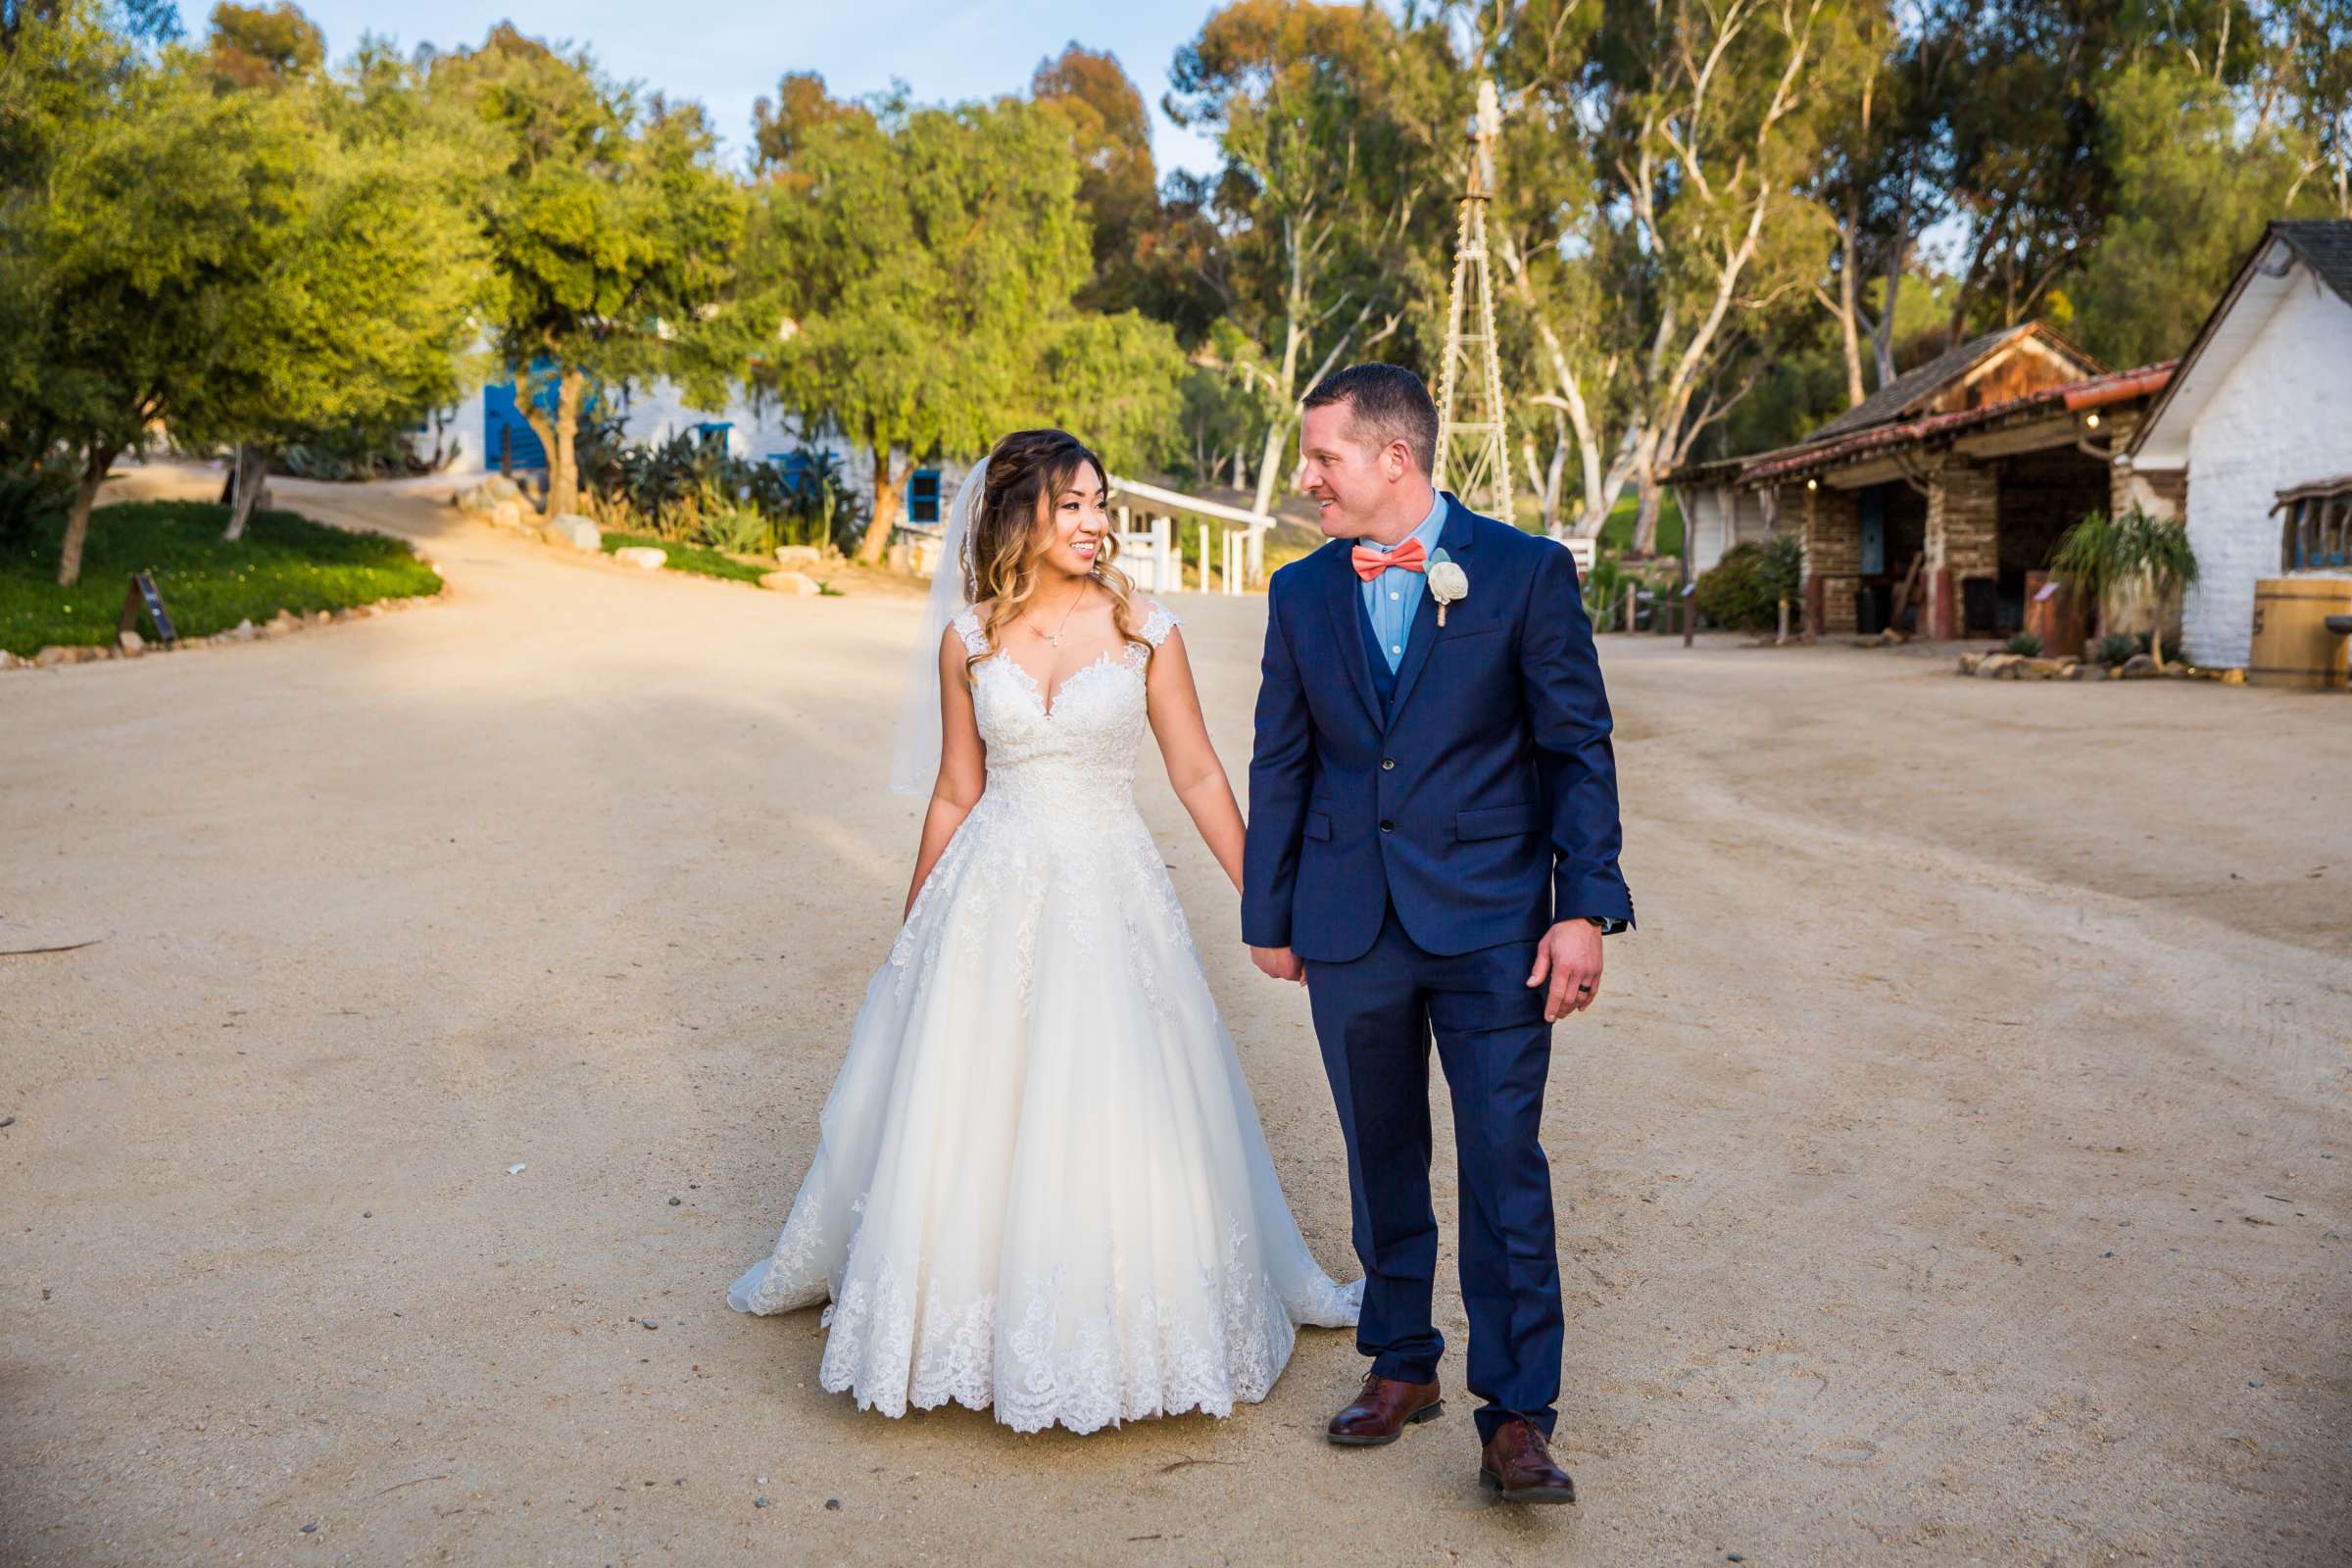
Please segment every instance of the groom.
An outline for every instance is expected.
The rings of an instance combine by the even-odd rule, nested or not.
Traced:
[[[1354,1244],[1366,1276],[1357,1346],[1373,1361],[1359,1397],[1330,1422],[1332,1443],[1376,1446],[1442,1412],[1432,1297],[1438,1240],[1430,1190],[1429,1045],[1433,1035],[1453,1104],[1459,1194],[1459,1269],[1484,1483],[1514,1502],[1574,1502],[1574,1485],[1549,1454],[1564,1340],[1550,1185],[1540,1129],[1552,1023],[1591,1004],[1600,986],[1603,933],[1630,927],[1606,697],[1571,557],[1559,544],[1476,514],[1431,485],[1439,416],[1421,380],[1399,367],[1364,363],[1327,377],[1304,400],[1302,475],[1330,542],[1272,577],[1250,783],[1242,930],[1260,970],[1305,984],[1348,1152]]]

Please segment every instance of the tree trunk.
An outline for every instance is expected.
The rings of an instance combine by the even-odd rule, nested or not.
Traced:
[[[234,477],[230,517],[222,535],[224,541],[233,542],[241,539],[265,481],[268,455],[264,449],[247,443],[238,443],[231,458]]]
[[[1635,554],[1645,555],[1654,554],[1662,502],[1662,489],[1655,476],[1655,464],[1644,463],[1637,477],[1637,513],[1632,547]]]
[[[58,582],[61,587],[74,587],[79,577],[87,533],[96,495],[106,476],[116,452],[111,449],[92,448],[77,486],[62,544]]]
[[[576,439],[579,411],[584,401],[587,377],[580,369],[568,366],[560,372],[554,447],[550,447],[549,515],[559,515],[575,511],[579,504],[579,478],[576,460]]]
[[[1898,209],[1896,226],[1886,266],[1879,316],[1871,336],[1878,387],[1883,388],[1897,377],[1892,354],[1898,297],[1904,274],[1904,265],[1910,243],[1909,228],[1911,198],[1908,187]]]
[[[1860,405],[1865,398],[1860,346],[1858,258],[1856,234],[1861,221],[1859,193],[1850,196],[1844,224],[1840,225],[1839,325],[1847,384],[1848,408]]]
[[[873,508],[859,551],[859,560],[878,565],[885,558],[891,534],[900,521],[901,500],[901,482],[893,476],[890,448],[886,442],[873,445]],[[957,564],[942,559],[938,570],[956,570]]]

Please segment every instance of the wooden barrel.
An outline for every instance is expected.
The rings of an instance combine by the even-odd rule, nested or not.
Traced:
[[[2347,639],[2327,629],[2326,617],[2352,612],[2352,577],[2298,575],[2258,580],[2253,612],[2251,660],[2245,674],[2250,685],[2345,689],[2348,683]]]

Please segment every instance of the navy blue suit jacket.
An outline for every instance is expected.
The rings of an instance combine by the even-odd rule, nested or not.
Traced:
[[[1634,916],[1618,861],[1621,838],[1609,709],[1572,558],[1559,544],[1473,514],[1451,495],[1440,543],[1470,582],[1440,629],[1433,596],[1424,593],[1389,705],[1374,690],[1350,541],[1337,540],[1273,574],[1250,770],[1242,934],[1252,947],[1288,947],[1308,960],[1348,962],[1371,948],[1392,900],[1407,935],[1428,953],[1448,956],[1539,937],[1555,918]]]

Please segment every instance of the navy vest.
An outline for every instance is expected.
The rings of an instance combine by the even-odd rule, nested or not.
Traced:
[[[1373,688],[1380,702],[1384,724],[1391,715],[1398,683],[1397,671],[1391,668],[1368,612],[1359,593],[1356,598],[1363,645],[1367,656]]]

